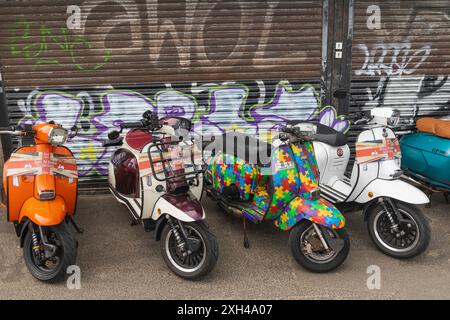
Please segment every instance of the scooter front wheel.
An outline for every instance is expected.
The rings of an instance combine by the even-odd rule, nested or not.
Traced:
[[[77,246],[76,241],[68,229],[66,223],[64,222],[56,226],[42,228],[48,242],[47,243],[55,248],[54,252],[50,255],[46,255],[43,241],[36,226],[36,231],[34,234],[29,230],[25,236],[23,252],[25,263],[30,273],[37,279],[44,282],[55,283],[63,280],[66,276],[68,267],[75,264],[77,253]]]
[[[324,241],[327,243],[328,249],[324,247],[324,245],[312,222],[305,220],[301,220],[291,231],[289,238],[289,243],[291,251],[295,259],[301,266],[310,271],[320,273],[330,272],[340,266],[345,260],[348,255],[350,247],[350,243],[348,234],[344,229],[334,230],[322,226],[316,225],[322,234]]]
[[[369,234],[374,244],[384,253],[395,258],[402,259],[408,259],[418,256],[426,250],[429,244],[431,231],[428,222],[420,209],[416,206],[396,201],[394,203],[400,216],[400,220],[393,212],[389,216],[385,209],[382,205],[378,204],[369,209],[367,213],[368,228]]]
[[[182,278],[190,280],[198,279],[210,273],[216,264],[218,257],[218,243],[216,237],[211,233],[203,221],[187,223],[176,221],[171,227],[168,222],[165,226],[162,232],[161,243],[161,249],[162,255],[168,267],[177,275]],[[182,223],[188,239],[185,238],[179,224]],[[186,244],[189,240],[190,245]]]

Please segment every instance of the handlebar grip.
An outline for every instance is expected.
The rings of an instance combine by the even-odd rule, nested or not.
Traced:
[[[129,122],[127,123],[123,123],[119,126],[123,129],[127,129],[138,128],[143,127],[143,123],[141,122]]]
[[[10,127],[0,127],[0,131],[14,131],[17,129],[13,126],[8,126]]]

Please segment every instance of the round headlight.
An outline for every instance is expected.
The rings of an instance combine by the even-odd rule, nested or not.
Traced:
[[[393,126],[394,126],[398,125],[400,118],[400,114],[399,110],[394,110],[391,117],[387,119],[388,125]]]
[[[50,144],[57,145],[61,145],[65,143],[67,139],[68,135],[68,131],[65,129],[61,127],[55,127],[50,131],[48,139]]]

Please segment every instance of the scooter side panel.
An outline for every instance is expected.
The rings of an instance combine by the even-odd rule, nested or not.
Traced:
[[[423,133],[417,133],[412,135],[404,136],[400,141],[402,156],[402,169],[411,171],[412,172],[429,178],[450,185],[450,139],[441,138],[431,134]]]
[[[234,184],[238,189],[241,200],[246,201],[250,199],[251,194],[253,194],[256,187],[256,180],[258,173],[257,167],[255,165],[247,163],[243,160],[232,155],[219,153],[212,161],[208,169],[211,175],[214,189],[219,192],[223,191],[224,187],[232,186]]]
[[[318,200],[309,200],[298,197],[291,201],[284,212],[274,224],[282,230],[289,230],[293,227],[300,221],[305,219],[317,224],[319,224],[331,229],[342,229],[345,225],[345,219],[338,209],[337,209],[330,203],[326,200],[322,198]]]

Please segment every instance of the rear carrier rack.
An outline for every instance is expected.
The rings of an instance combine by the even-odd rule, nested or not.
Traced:
[[[202,151],[195,147],[194,142],[189,146],[186,142],[174,141],[159,141],[151,144],[148,149],[148,157],[151,165],[152,175],[157,181],[164,182],[170,182],[182,178],[189,180],[198,178],[198,175],[203,173],[203,169],[202,164],[196,164],[196,157],[198,154],[202,158]],[[171,172],[175,172],[183,168],[184,173],[174,175],[170,175]],[[164,173],[164,178],[160,178],[161,173]],[[184,152],[189,148],[188,155]],[[200,150],[197,155],[196,150]],[[191,163],[187,163],[188,159]],[[188,169],[192,167],[192,171]]]

